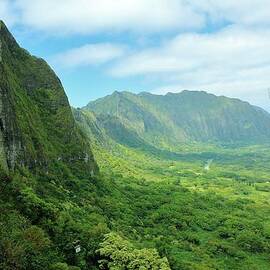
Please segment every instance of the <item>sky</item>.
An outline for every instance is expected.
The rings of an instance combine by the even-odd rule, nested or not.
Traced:
[[[21,46],[27,49],[30,53],[45,59],[55,71],[61,80],[72,105],[76,107],[84,106],[90,101],[117,91],[131,91],[135,93],[146,91],[157,94],[163,94],[185,90],[202,90],[219,95],[239,98],[264,108],[270,111],[270,98],[268,92],[270,88],[270,0],[264,0],[73,0],[0,0],[0,17],[7,25]]]

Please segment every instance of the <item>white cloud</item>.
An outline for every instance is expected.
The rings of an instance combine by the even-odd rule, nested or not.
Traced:
[[[204,89],[214,93],[237,97],[247,100],[252,101],[257,104],[266,104],[265,100],[266,90],[270,85],[269,73],[270,71],[270,30],[262,29],[253,30],[235,26],[227,28],[215,33],[207,33],[197,34],[191,33],[181,34],[157,47],[144,50],[127,57],[115,64],[109,71],[110,74],[117,77],[122,77],[138,75],[149,76],[155,79],[165,86],[155,90],[160,93],[179,91],[183,89]]]
[[[270,25],[270,4],[269,0],[197,0],[192,2],[193,7],[198,10],[199,13],[205,12],[214,23],[221,20],[228,21],[235,24],[239,24],[247,26],[256,25]]]
[[[193,11],[192,7],[183,0],[113,0],[34,0],[9,0],[14,1],[19,11],[20,23],[31,27],[38,30],[52,31],[52,34],[58,33],[84,33],[82,34],[104,31],[123,31],[130,30],[138,32],[142,31],[151,32],[174,29],[186,29],[199,28],[204,25],[204,17]]]
[[[226,22],[248,26],[263,25],[270,26],[270,4],[269,0],[184,0],[94,0],[4,0],[0,0],[0,14],[5,18],[8,16],[16,17],[17,24],[25,25],[37,30],[45,31],[55,35],[60,33],[67,34],[86,34],[107,31],[127,31],[131,30],[137,32],[155,32],[169,30],[181,30],[200,29],[205,26],[207,21],[214,23]],[[16,7],[16,13],[11,9]]]
[[[230,71],[234,71],[237,69],[246,68],[268,64],[270,63],[270,30],[258,30],[254,31],[236,27],[229,27],[219,32],[208,34],[197,34],[191,33],[181,34],[173,39],[165,42],[161,46],[144,50],[128,57],[113,68],[112,73],[117,76],[137,75],[151,73],[169,73],[171,77],[175,73],[179,74],[194,71],[199,69],[206,70],[213,67],[213,70],[219,69]]]
[[[80,66],[96,65],[103,64],[119,57],[123,55],[125,50],[123,46],[113,44],[105,43],[101,43],[97,44],[88,44],[81,47],[71,49],[55,56],[53,62],[57,65],[67,68],[72,68]]]

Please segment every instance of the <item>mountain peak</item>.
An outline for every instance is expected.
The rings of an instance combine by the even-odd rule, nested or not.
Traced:
[[[4,22],[1,19],[0,21],[0,37],[1,53],[5,50],[9,48],[19,47],[19,46],[15,39],[11,33],[8,29]]]
[[[4,21],[0,19],[0,30],[2,27],[6,27]]]
[[[0,24],[1,38],[3,34],[7,34],[11,36],[12,36],[10,32],[4,22],[5,21],[0,20]]]
[[[129,95],[134,94],[132,92],[128,91],[117,91],[117,90],[113,92],[112,95]]]

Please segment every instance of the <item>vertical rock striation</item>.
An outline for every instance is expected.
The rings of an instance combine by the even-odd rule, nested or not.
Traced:
[[[0,21],[0,158],[1,164],[4,169],[14,169],[16,161],[20,159],[20,164],[23,159],[23,155],[21,138],[16,119],[15,113],[14,94],[10,87],[8,79],[6,73],[7,65],[5,61],[5,56],[4,52],[7,48],[7,44],[10,44],[10,48],[14,47],[16,42],[13,38],[9,33],[6,27],[2,21]]]

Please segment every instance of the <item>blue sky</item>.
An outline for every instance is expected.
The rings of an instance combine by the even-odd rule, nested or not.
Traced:
[[[158,94],[169,92],[179,92],[184,89],[197,90],[205,90],[214,94],[240,98],[270,110],[270,100],[266,91],[270,86],[270,0],[264,0],[161,0],[34,0],[0,0],[0,18],[4,20],[20,44],[33,54],[42,57],[53,67],[63,84],[72,105],[76,107],[85,105],[90,101],[116,91],[128,90],[135,92],[148,91]]]

